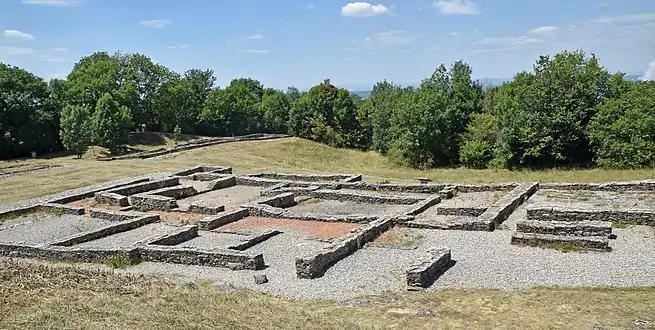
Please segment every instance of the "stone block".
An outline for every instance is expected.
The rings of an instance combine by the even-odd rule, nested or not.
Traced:
[[[585,249],[592,250],[605,251],[609,251],[609,240],[607,237],[585,236],[587,237],[579,236],[566,236],[543,234],[515,232],[511,239],[511,244],[519,245],[536,246],[551,244],[565,244],[579,247]]]
[[[450,265],[452,261],[451,258],[451,253],[449,249],[442,249],[430,250],[425,258],[412,266],[406,270],[407,285],[411,288],[417,288],[415,287],[425,288],[429,287]]]
[[[212,230],[219,227],[227,224],[233,222],[243,219],[249,215],[249,210],[247,209],[242,208],[231,211],[222,212],[214,216],[209,217],[202,219],[198,222],[198,226],[200,230]]]
[[[612,233],[612,223],[608,221],[579,221],[575,222],[559,221],[547,221],[523,220],[517,222],[516,229],[518,232],[567,236],[596,236],[609,237]]]

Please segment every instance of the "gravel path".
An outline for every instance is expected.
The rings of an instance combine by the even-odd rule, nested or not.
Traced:
[[[248,236],[244,235],[225,233],[202,231],[200,231],[198,237],[182,243],[176,246],[189,247],[193,247],[206,249],[225,248],[231,245],[242,242],[248,239]]]
[[[407,250],[373,247],[368,246],[334,265],[323,277],[311,280],[296,278],[294,258],[321,248],[325,243],[303,239],[287,233],[276,236],[246,251],[251,252],[263,252],[265,261],[269,267],[261,271],[232,271],[220,268],[167,264],[143,263],[126,270],[131,273],[155,274],[185,279],[213,281],[217,286],[230,286],[260,290],[276,295],[302,300],[313,299],[325,299],[346,300],[362,295],[377,294],[387,290],[403,290],[405,286],[404,270],[424,255],[429,247],[449,247],[456,264],[437,280],[430,290],[450,288],[477,288],[516,289],[540,286],[655,286],[655,231],[648,227],[635,227],[631,229],[615,229],[618,239],[611,242],[614,251],[607,253],[566,253],[538,248],[513,246],[509,244],[512,231],[478,232],[426,230],[411,229],[425,236],[417,249]],[[252,276],[257,273],[266,274],[270,282],[262,285],[255,285]]]
[[[320,214],[341,215],[361,214],[362,215],[384,215],[407,209],[410,207],[407,205],[376,204],[349,202],[342,202],[334,200],[320,200],[312,199],[288,209],[295,213],[303,213],[308,212]]]
[[[183,199],[178,200],[177,202],[180,207],[187,207],[191,202],[200,201],[206,205],[224,205],[226,211],[235,209],[247,202],[261,198],[260,193],[263,189],[262,187],[238,185],[222,189],[215,190],[204,193]]]
[[[10,220],[4,224],[5,229],[0,231],[0,242],[6,243],[10,242],[27,244],[28,245],[35,245],[51,243],[75,234],[99,228],[111,224],[109,221],[82,216],[70,215],[53,215],[37,213]]]
[[[138,242],[161,235],[175,231],[178,227],[172,226],[162,223],[154,223],[124,232],[112,235],[99,239],[75,245],[75,247],[82,248],[104,247],[111,248],[117,248],[128,247]]]

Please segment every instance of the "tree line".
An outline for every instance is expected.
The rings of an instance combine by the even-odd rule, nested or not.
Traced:
[[[24,156],[33,151],[44,153],[67,149],[81,156],[91,144],[105,147],[112,153],[121,153],[127,143],[130,130],[145,126],[149,131],[217,136],[239,135],[253,133],[285,133],[342,148],[371,149],[386,155],[396,163],[419,168],[462,166],[473,168],[534,168],[596,166],[619,168],[651,167],[655,165],[655,81],[634,82],[624,79],[623,73],[610,73],[596,57],[579,50],[538,57],[531,72],[522,72],[500,86],[486,86],[472,78],[472,68],[463,61],[440,65],[417,86],[404,87],[385,80],[375,84],[369,97],[364,99],[332,84],[328,79],[303,92],[292,86],[285,91],[264,87],[259,81],[249,78],[234,79],[226,87],[215,86],[214,71],[194,69],[178,74],[140,54],[98,52],[79,60],[65,80],[53,79],[48,82],[20,68],[0,64],[0,153],[4,159]]]

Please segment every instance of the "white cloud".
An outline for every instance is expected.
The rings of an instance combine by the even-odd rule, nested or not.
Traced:
[[[238,53],[242,53],[259,54],[263,54],[270,53],[270,50],[258,49],[241,49],[237,50]]]
[[[31,34],[23,32],[16,30],[5,30],[3,34],[5,36],[3,37],[25,40],[31,40],[35,39]]]
[[[70,49],[66,48],[54,48],[50,51],[57,52],[66,52]]]
[[[456,36],[459,34],[456,32],[451,32],[447,34],[450,36]]]
[[[433,3],[433,6],[437,8],[442,14],[451,15],[477,15],[481,13],[477,5],[471,0],[438,0]]]
[[[640,79],[641,80],[646,80],[655,81],[655,59],[653,59],[649,64],[649,66],[647,70],[646,70],[644,74]]]
[[[39,54],[39,59],[49,62],[66,62],[66,59],[60,57],[54,56],[47,54],[41,54],[40,56]]]
[[[12,46],[0,46],[0,56],[21,56],[32,55],[36,53],[36,50],[31,48]]]
[[[591,20],[591,22],[599,23],[603,24],[604,23],[620,23],[625,22],[640,21],[655,20],[655,13],[642,13],[640,14],[631,14],[618,16],[608,17],[602,17]]]
[[[404,45],[411,43],[411,36],[406,32],[402,30],[392,30],[390,31],[382,32],[366,38],[362,40],[355,40],[357,47],[346,48],[346,50],[354,51],[358,51],[364,49],[372,50],[385,49],[399,46]]]
[[[176,45],[166,47],[169,49],[182,49],[187,48],[190,46],[187,44],[183,44],[181,45]]]
[[[380,15],[385,14],[391,11],[385,6],[381,4],[373,4],[366,2],[353,2],[347,4],[341,8],[341,15],[351,17],[367,17]]]
[[[245,39],[252,40],[260,40],[265,38],[265,36],[261,34],[253,34],[246,37],[245,38]]]
[[[315,8],[315,7],[312,3],[308,3],[306,6],[306,9],[309,10],[314,10]]]
[[[543,40],[539,39],[526,36],[520,36],[516,37],[506,37],[492,38],[488,38],[475,42],[475,44],[482,45],[517,45],[524,44],[537,43]]]
[[[77,0],[22,0],[21,3],[26,4],[33,5],[54,6],[65,7],[78,5],[81,2]]]
[[[161,28],[166,26],[170,24],[171,23],[169,20],[161,19],[157,19],[155,20],[149,20],[141,21],[140,24],[144,26],[147,26],[157,28]]]
[[[529,33],[534,34],[547,34],[556,31],[558,28],[554,26],[542,26],[533,29],[529,31]]]

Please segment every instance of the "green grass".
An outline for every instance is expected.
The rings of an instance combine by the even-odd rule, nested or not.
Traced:
[[[98,161],[87,155],[79,160],[72,156],[19,161],[23,163],[36,164],[40,163],[69,165],[65,167],[34,173],[18,173],[2,180],[3,188],[0,192],[0,203],[15,201],[88,185],[122,177],[162,171],[178,170],[199,164],[210,164],[232,166],[235,173],[257,172],[262,171],[332,173],[362,173],[369,182],[383,182],[397,183],[410,181],[416,183],[417,177],[427,177],[436,183],[482,183],[528,181],[551,182],[591,182],[624,181],[655,178],[655,169],[631,170],[607,170],[603,169],[583,170],[510,171],[506,170],[474,170],[465,168],[418,170],[395,165],[376,152],[339,149],[297,138],[287,138],[272,140],[228,143],[171,154],[155,159],[140,159],[113,161]],[[0,166],[11,163],[17,163],[13,162],[0,162]]]
[[[119,255],[113,255],[108,258],[108,259],[106,263],[110,268],[115,269],[121,269],[126,268],[132,265],[131,261]]]

